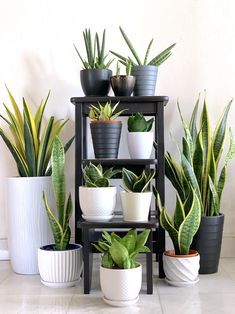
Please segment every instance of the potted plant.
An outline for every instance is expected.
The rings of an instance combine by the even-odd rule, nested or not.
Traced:
[[[87,59],[84,59],[74,44],[74,46],[77,53],[83,65],[84,69],[80,71],[80,76],[81,84],[83,91],[86,96],[105,96],[108,94],[110,87],[110,77],[112,76],[112,72],[109,68],[113,60],[106,61],[107,55],[105,52],[105,36],[106,32],[104,29],[101,42],[98,33],[96,33],[93,41],[90,29],[85,29],[83,32],[84,43],[86,49]]]
[[[16,163],[19,176],[8,178],[7,183],[8,232],[8,244],[11,257],[11,264],[14,271],[21,274],[38,274],[37,249],[52,240],[52,236],[46,215],[43,209],[42,195],[42,191],[46,192],[48,196],[48,202],[52,206],[54,202],[50,177],[51,173],[50,161],[52,148],[52,144],[56,135],[60,134],[64,127],[67,121],[57,120],[52,116],[47,120],[45,127],[42,126],[44,112],[49,96],[49,92],[46,98],[37,109],[36,113],[34,116],[27,101],[23,98],[23,111],[22,114],[14,98],[8,89],[7,90],[13,109],[4,104],[7,116],[0,116],[9,127],[8,132],[0,128],[0,135],[7,146]],[[73,137],[65,146],[66,151],[69,147],[73,140]]]
[[[135,260],[135,259],[139,253],[146,253],[150,251],[145,245],[151,230],[147,229],[138,234],[137,233],[136,229],[132,229],[122,238],[113,232],[110,234],[105,231],[103,232],[102,237],[97,244],[93,244],[99,252],[103,253],[100,268],[100,283],[102,292],[104,295],[103,299],[107,303],[114,306],[126,306],[131,305],[137,302],[139,298],[139,294],[142,283],[142,265]]]
[[[91,163],[82,168],[83,176],[85,182],[85,186],[79,186],[79,197],[80,207],[82,211],[82,216],[85,220],[90,221],[103,221],[112,219],[116,203],[116,187],[110,185],[110,180],[113,176],[122,171],[118,170],[113,170],[113,168],[108,169],[104,172],[101,164],[95,165]]]
[[[199,97],[193,111],[189,124],[186,123],[180,111],[180,107],[178,106],[185,134],[182,140],[183,145],[181,153],[181,159],[180,164],[176,162],[168,152],[165,156],[165,163],[166,175],[176,189],[181,198],[182,202],[186,201],[191,184],[198,197],[201,204],[202,216],[200,227],[194,238],[191,248],[196,249],[199,253],[201,257],[200,264],[200,273],[215,273],[218,269],[223,230],[224,216],[221,212],[221,199],[227,176],[227,165],[234,155],[235,149],[235,144],[230,130],[230,146],[226,155],[225,154],[223,165],[220,161],[222,154],[226,132],[227,119],[231,103],[229,102],[216,125],[214,132],[211,129],[208,111],[205,98],[200,118],[199,127],[197,124],[197,117],[199,102]],[[183,177],[182,173],[186,174]]]
[[[111,51],[110,52],[119,58],[120,62],[126,65],[129,59],[130,59],[133,65],[132,71],[132,75],[136,77],[136,81],[134,89],[134,96],[152,96],[155,94],[155,90],[157,77],[158,67],[170,57],[172,48],[175,46],[175,43],[171,45],[149,61],[148,60],[149,53],[153,42],[153,38],[150,42],[147,48],[143,63],[140,59],[136,51],[131,42],[124,31],[121,27],[119,27],[122,35],[128,47],[133,55],[135,60],[134,60],[129,57],[128,58],[123,56],[118,53]]]
[[[116,119],[119,115],[123,113],[126,109],[122,110],[118,112],[115,112],[119,102],[112,107],[110,101],[107,101],[105,105],[102,105],[99,101],[98,103],[99,107],[92,105],[89,108],[89,117],[91,121],[90,125],[93,145],[94,149],[95,158],[117,158],[118,154],[121,132],[122,126],[122,122]]]
[[[132,74],[131,76],[132,64],[132,63],[130,59],[128,59],[126,65],[126,75],[120,75],[120,72],[119,61],[117,61],[116,75],[111,77],[111,85],[115,96],[131,96],[132,93],[135,85],[135,78]]]
[[[128,147],[129,153],[131,158],[136,159],[147,159],[150,157],[153,146],[154,135],[151,131],[154,120],[154,118],[152,118],[148,120],[146,120],[142,113],[136,113],[128,118],[127,125],[128,123],[128,130],[127,137]]]
[[[49,206],[47,196],[45,192],[43,192],[43,199],[46,211],[53,235],[55,243],[42,246],[38,250],[38,264],[42,283],[50,287],[68,287],[76,285],[80,279],[82,268],[82,246],[79,244],[70,244],[71,231],[69,225],[69,221],[72,214],[73,207],[72,204],[71,194],[70,193],[66,202],[65,174],[64,173],[65,159],[64,148],[59,138],[57,136],[54,141],[51,160],[52,166],[52,176],[51,176],[54,194],[56,202],[56,210],[57,216],[55,213]]]
[[[123,212],[123,218],[125,221],[136,222],[144,222],[148,220],[149,214],[152,195],[152,191],[147,191],[147,189],[155,175],[155,169],[151,171],[151,173],[147,176],[144,169],[140,176],[138,176],[130,170],[123,168],[122,173],[122,187],[124,191],[120,192],[121,201]]]
[[[200,256],[197,251],[189,249],[193,238],[199,227],[201,218],[201,205],[196,193],[191,186],[187,199],[184,203],[178,193],[176,197],[176,206],[173,215],[170,215],[161,204],[160,198],[154,186],[153,188],[154,194],[157,200],[158,207],[160,211],[160,224],[169,234],[174,246],[174,250],[165,251],[163,255],[163,266],[166,277],[166,281],[171,285],[176,286],[188,286],[197,283],[199,279],[198,276]]]

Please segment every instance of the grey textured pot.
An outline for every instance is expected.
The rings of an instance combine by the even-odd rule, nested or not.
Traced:
[[[153,96],[155,95],[155,91],[157,78],[158,68],[157,66],[149,65],[142,65],[140,66],[134,66],[132,69],[132,75],[136,77],[136,81],[133,94],[135,96]]]
[[[207,274],[216,273],[218,270],[222,240],[224,219],[224,215],[220,214],[219,216],[204,216],[202,217],[200,226],[198,231],[194,237],[193,242],[191,248],[198,251],[200,255],[200,265],[199,274]]]
[[[93,143],[95,158],[116,158],[118,157],[118,153],[121,133],[122,123],[121,121],[100,121],[96,122],[92,122],[90,123],[92,139]]]
[[[107,96],[110,89],[110,78],[112,75],[112,71],[108,69],[85,69],[80,71],[80,78],[81,84],[83,91],[86,96]]]

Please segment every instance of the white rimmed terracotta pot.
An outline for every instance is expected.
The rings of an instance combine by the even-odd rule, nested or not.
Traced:
[[[131,305],[137,302],[142,283],[142,267],[140,264],[138,267],[130,269],[110,269],[100,266],[100,283],[102,292],[104,295],[104,301],[109,304],[115,306],[126,306]]]
[[[76,285],[80,280],[83,266],[82,247],[80,244],[69,244],[68,250],[64,250],[58,251],[53,249],[55,244],[49,244],[38,249],[38,260],[39,270],[41,278],[41,282],[45,285],[50,287],[59,288],[70,287]]]
[[[130,156],[133,159],[148,159],[150,158],[153,147],[153,138],[154,140],[153,132],[128,132],[127,135],[128,148]]]
[[[13,177],[7,179],[7,197],[8,219],[8,243],[12,267],[15,272],[21,274],[39,274],[37,252],[38,248],[52,242],[53,238],[43,200],[42,196],[44,191],[47,197],[50,207],[54,208],[55,204],[53,191],[52,188],[51,177]]]
[[[176,286],[185,286],[192,285],[198,282],[199,279],[198,276],[200,264],[200,256],[197,251],[191,250],[188,255],[175,255],[174,250],[170,250],[163,253],[163,264],[164,270],[166,277],[166,281],[170,284]]]
[[[89,221],[104,220],[109,220],[112,218],[116,203],[116,195],[117,191],[116,187],[100,187],[96,188],[80,186],[79,189],[79,200],[84,219]]]
[[[123,218],[125,221],[136,222],[144,222],[148,220],[148,218],[150,207],[152,195],[152,192],[149,191],[141,193],[131,192],[121,191],[120,193],[121,201],[123,212]]]

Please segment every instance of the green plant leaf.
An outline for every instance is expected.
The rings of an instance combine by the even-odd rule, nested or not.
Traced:
[[[123,168],[122,173],[122,180],[124,184],[124,188],[125,186],[129,191],[133,191],[133,187],[134,183],[138,180],[138,176],[136,174],[129,170],[125,168]]]
[[[107,252],[103,254],[102,259],[102,265],[103,267],[111,269],[113,266],[113,260],[111,256],[108,252]]]
[[[150,174],[146,179],[145,185],[143,187],[141,191],[141,192],[145,192],[147,188],[151,182],[152,179],[154,178],[156,171],[157,170],[153,169]]]
[[[153,42],[153,39],[152,39],[149,44],[146,51],[144,61],[144,65],[148,64],[147,63],[149,53]]]
[[[219,215],[219,199],[216,189],[216,187],[215,187],[213,182],[210,176],[209,177],[209,185],[212,197],[212,199],[210,203],[210,207],[209,210],[210,210],[209,214],[210,216]]]
[[[202,143],[202,139],[201,132],[199,132],[196,139],[195,145],[195,149],[193,157],[193,167],[195,175],[196,176],[200,191],[201,191],[202,186],[202,182],[204,169],[204,159]]]
[[[194,143],[196,143],[197,137],[197,118],[199,102],[200,98],[200,93],[196,101],[192,115],[190,120],[189,127],[192,139]]]
[[[109,185],[109,181],[108,179],[103,177],[104,178],[100,178],[98,179],[93,183],[98,187],[108,187]]]
[[[36,158],[35,150],[34,146],[33,137],[31,132],[30,127],[27,120],[25,118],[24,125],[24,133],[25,149],[25,153],[28,167],[29,171],[29,176],[31,176],[33,177],[37,175]]]
[[[141,65],[141,62],[131,42],[124,31],[120,26],[119,28],[121,33],[125,41],[132,53],[138,64]]]
[[[177,43],[175,43],[171,45],[164,50],[151,60],[148,64],[149,65],[155,65],[159,66],[171,55],[171,51],[176,44]]]
[[[178,194],[176,196],[176,205],[174,213],[174,226],[178,231],[180,226],[181,225],[185,218],[184,206]]]
[[[129,254],[127,248],[119,242],[117,240],[113,239],[112,245],[110,247],[110,254],[115,264],[120,268],[124,268],[124,263],[127,258],[129,258]]]
[[[140,192],[138,193],[142,192],[143,187],[144,188],[147,178],[144,169],[142,173],[138,178],[137,181],[134,183],[133,188],[133,192],[138,192],[136,193]]]

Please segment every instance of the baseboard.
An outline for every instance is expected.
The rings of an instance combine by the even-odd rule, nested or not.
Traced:
[[[3,260],[8,260],[10,259],[9,254],[9,253],[7,245],[7,239],[0,239],[0,261]]]

